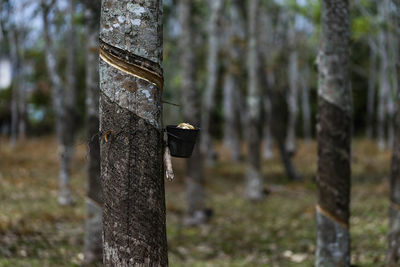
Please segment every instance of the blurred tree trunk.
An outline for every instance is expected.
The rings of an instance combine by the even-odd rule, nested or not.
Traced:
[[[390,95],[390,87],[389,68],[387,31],[385,29],[381,29],[381,30],[378,34],[378,45],[380,53],[380,58],[379,81],[379,91],[378,114],[378,126],[377,124],[378,145],[380,149],[384,149],[386,147],[385,136],[385,127],[387,111],[390,103],[388,102]],[[385,0],[378,6],[379,18],[384,19],[388,16],[387,11],[387,1]]]
[[[77,44],[76,39],[76,32],[73,20],[74,18],[76,5],[75,0],[68,1],[67,14],[67,38],[68,42],[67,51],[66,80],[66,87],[63,96],[64,106],[63,104],[64,112],[64,120],[60,123],[64,124],[63,128],[61,146],[60,145],[61,155],[60,180],[61,184],[60,189],[59,203],[62,205],[71,205],[74,201],[72,198],[70,190],[71,162],[74,151],[74,142],[76,126],[76,72],[75,74],[76,66],[76,48]]]
[[[390,182],[390,200],[391,204],[389,210],[389,232],[388,236],[389,242],[389,248],[387,258],[388,266],[398,266],[400,263],[400,108],[397,107],[395,122],[395,132],[392,158]],[[397,61],[396,69],[397,75],[397,88],[400,88],[400,45],[398,42]],[[400,3],[398,0],[395,4],[397,17],[395,21],[397,27],[395,30],[395,34],[399,32],[400,26]],[[397,90],[397,104],[400,100],[400,92]]]
[[[267,96],[265,96],[263,101],[265,114],[264,134],[264,139],[263,148],[262,152],[264,159],[270,159],[273,157],[272,142],[271,126],[272,120],[272,106],[270,98]]]
[[[180,63],[181,67],[182,86],[181,91],[183,110],[183,117],[184,121],[198,126],[200,122],[200,96],[199,91],[196,86],[196,64],[193,40],[195,39],[193,28],[194,26],[193,22],[194,16],[193,1],[189,0],[179,0],[179,17],[181,28],[181,34],[179,40],[179,45],[181,53]],[[203,157],[200,151],[200,147],[197,143],[191,157],[186,160],[185,178],[186,190],[186,206],[184,222],[185,225],[195,225],[204,223],[208,220],[205,207],[205,190],[204,186]]]
[[[231,160],[238,163],[241,159],[241,148],[240,131],[241,127],[240,122],[241,111],[240,106],[241,97],[240,90],[241,69],[242,55],[243,52],[240,46],[244,36],[243,18],[242,20],[237,1],[233,1],[230,6],[228,12],[228,17],[227,36],[228,40],[226,46],[228,60],[226,60],[227,70],[224,81],[223,90],[223,97],[224,127],[224,138],[223,140],[225,147],[229,148]]]
[[[84,14],[86,38],[86,112],[88,147],[87,174],[87,196],[86,203],[87,215],[85,229],[84,252],[85,263],[87,264],[102,261],[102,198],[100,174],[100,147],[98,131],[99,131],[99,78],[98,67],[99,63],[98,56],[99,46],[98,42],[99,36],[99,25],[101,4],[101,0],[86,0]]]
[[[350,236],[349,231],[351,172],[350,160],[351,156],[352,109],[350,81],[349,76],[349,40],[350,34],[349,11],[349,4],[347,0],[322,0],[321,23],[322,27],[321,44],[317,62],[318,62],[319,75],[318,124],[317,128],[318,136],[318,163],[317,180],[318,194],[317,217],[317,239],[316,266],[350,266]]]
[[[369,41],[370,52],[369,73],[368,89],[367,106],[367,136],[369,139],[373,138],[373,130],[375,110],[375,92],[376,84],[377,76],[376,78],[377,68],[377,59],[378,59],[376,50],[374,42],[371,37]]]
[[[15,25],[9,30],[8,35],[10,52],[10,56],[13,70],[12,71],[12,83],[11,106],[11,134],[10,139],[11,145],[14,149],[16,146],[18,134],[19,121],[21,117],[19,113],[19,100],[21,93],[22,86],[21,79],[22,78],[21,71],[22,67],[21,65],[20,48],[19,39],[18,37],[19,33],[17,27]]]
[[[68,129],[66,123],[67,111],[64,104],[64,90],[61,78],[57,71],[57,65],[56,56],[50,34],[50,23],[48,20],[48,14],[53,5],[47,5],[46,1],[42,0],[43,17],[43,23],[45,39],[45,53],[47,70],[50,80],[50,85],[52,92],[52,100],[53,110],[55,114],[56,133],[59,147],[61,166],[59,175],[60,187],[59,199],[58,200],[61,205],[68,205],[73,203],[73,199],[71,194],[69,182],[69,169],[65,169],[69,166],[66,164],[65,159],[69,160],[69,154],[66,158],[66,152],[71,154],[71,151],[65,151],[65,138],[64,136]]]
[[[289,91],[287,95],[288,109],[289,110],[288,123],[286,139],[285,148],[289,154],[295,154],[296,148],[296,128],[298,113],[298,93],[299,89],[298,87],[299,83],[298,54],[296,46],[296,34],[293,21],[289,30],[289,37],[288,39],[290,48],[288,68]]]
[[[163,74],[162,65],[162,0],[131,1],[127,0],[103,0],[101,12],[100,47],[100,88],[101,176],[103,192],[103,256],[105,266],[168,266],[166,232],[166,219],[163,158],[162,93]]]
[[[258,79],[259,65],[259,61],[257,47],[257,41],[258,31],[257,33],[258,18],[259,0],[248,1],[248,41],[249,39],[247,64],[248,70],[248,89],[247,104],[248,112],[247,137],[248,151],[246,163],[246,195],[249,200],[260,200],[263,196],[262,179],[261,170],[260,147],[261,140],[260,133],[260,128],[261,96]]]
[[[200,145],[201,151],[204,155],[206,163],[211,166],[214,162],[215,152],[210,131],[211,127],[211,116],[215,106],[216,89],[218,77],[218,59],[219,41],[218,20],[221,14],[222,6],[223,5],[222,0],[208,0],[210,11],[210,15],[208,25],[208,47],[207,70],[207,84],[204,92],[201,116],[201,128],[202,128]]]
[[[312,133],[311,124],[311,120],[310,99],[310,94],[309,81],[310,77],[309,70],[307,66],[302,66],[305,68],[302,73],[303,73],[301,80],[300,78],[301,88],[301,93],[302,109],[303,131],[303,135],[306,142],[311,142],[311,131]]]

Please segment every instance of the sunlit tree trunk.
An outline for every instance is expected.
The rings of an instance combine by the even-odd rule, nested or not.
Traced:
[[[61,166],[59,176],[60,190],[58,202],[62,205],[68,205],[74,203],[70,189],[69,178],[69,171],[66,167],[65,158],[66,152],[64,148],[64,143],[65,139],[64,134],[68,130],[66,127],[66,118],[67,116],[64,103],[64,90],[61,78],[57,71],[57,65],[56,56],[53,45],[53,42],[50,35],[50,23],[48,20],[48,16],[51,6],[47,5],[45,0],[42,1],[43,17],[43,23],[45,39],[45,52],[47,72],[49,76],[49,80],[52,93],[52,104],[55,115],[55,120],[56,132],[59,148]]]
[[[244,37],[244,30],[243,23],[237,1],[233,1],[230,6],[228,12],[228,24],[226,31],[228,31],[226,48],[227,52],[227,71],[224,78],[223,89],[223,102],[224,124],[224,137],[223,141],[225,146],[229,149],[232,162],[238,162],[241,160],[240,119],[241,112],[240,107],[240,82],[242,69],[241,68],[242,56],[243,50],[239,47]]]
[[[181,34],[179,39],[181,55],[180,61],[182,82],[182,86],[181,90],[183,110],[183,118],[185,122],[198,126],[200,122],[200,96],[199,91],[196,86],[196,64],[195,55],[193,47],[194,33],[193,26],[194,28],[193,20],[194,18],[193,1],[189,0],[179,0],[179,17],[181,28]],[[204,223],[208,220],[205,207],[205,195],[203,165],[203,157],[200,151],[200,146],[196,144],[191,158],[186,160],[186,171],[185,175],[186,193],[186,206],[184,222],[185,225],[195,225]]]
[[[257,45],[257,24],[259,4],[259,0],[249,1],[248,12],[248,41],[249,39],[247,64],[248,72],[248,87],[247,104],[248,112],[247,137],[248,151],[246,163],[246,195],[249,200],[257,200],[261,199],[263,195],[262,184],[260,151],[261,136],[260,138],[260,128],[261,95],[258,78],[259,64]]]
[[[100,90],[101,176],[103,192],[103,256],[105,266],[167,266],[166,216],[163,172],[163,151],[162,100],[162,58],[163,54],[162,43],[162,0],[152,0],[133,1],[128,0],[102,0],[100,39]]]
[[[202,129],[201,136],[201,150],[205,157],[206,163],[209,165],[213,165],[215,153],[210,131],[211,127],[211,116],[215,106],[216,89],[218,78],[218,60],[219,40],[218,21],[222,8],[222,0],[208,0],[210,11],[210,16],[208,24],[208,38],[207,73],[207,84],[204,93],[202,105],[201,120],[201,125]]]
[[[392,158],[390,182],[390,200],[391,204],[389,210],[389,232],[388,236],[389,242],[389,247],[387,260],[389,266],[398,266],[400,263],[400,110],[398,107],[397,110],[395,120],[395,132]],[[400,28],[400,3],[398,0],[395,4],[397,17],[396,22],[397,27],[394,33],[398,33]],[[397,83],[397,88],[400,88],[400,46],[398,43],[397,66],[396,71],[398,76]],[[397,102],[400,103],[400,92],[397,92]]]
[[[86,205],[87,215],[85,227],[84,254],[85,263],[92,263],[102,261],[102,198],[100,174],[100,148],[98,130],[99,132],[99,80],[98,67],[99,63],[98,56],[99,46],[98,42],[99,36],[99,25],[101,4],[101,0],[86,0],[84,12],[86,40],[86,115],[88,147],[87,168],[87,194]]]
[[[350,163],[351,157],[351,148],[352,114],[351,91],[349,75],[349,40],[350,34],[349,11],[349,4],[347,0],[323,0],[321,10],[321,22],[322,26],[321,45],[318,57],[319,81],[318,96],[318,124],[317,128],[318,138],[318,160],[317,183],[318,190],[317,221],[317,237],[316,266],[320,267],[333,266],[350,266],[350,235],[349,230],[351,171]]]

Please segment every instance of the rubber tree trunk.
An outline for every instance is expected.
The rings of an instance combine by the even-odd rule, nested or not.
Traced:
[[[300,79],[301,83],[301,93],[302,109],[303,131],[303,135],[304,139],[307,143],[311,142],[312,135],[311,122],[311,116],[310,93],[309,82],[310,76],[308,68],[304,66],[306,68],[303,72],[302,78]]]
[[[163,80],[162,75],[162,0],[154,0],[132,1],[128,0],[102,0],[100,35],[100,89],[101,175],[104,205],[103,210],[103,257],[105,266],[168,266],[166,231],[166,219],[163,160],[162,89]]]
[[[390,200],[391,204],[389,210],[389,232],[388,236],[389,242],[389,248],[387,257],[388,265],[391,266],[398,266],[400,263],[400,109],[397,108],[395,123],[395,131],[393,151],[391,168],[390,183]],[[397,29],[400,29],[400,2],[397,0],[396,5],[397,16],[396,25],[398,25]],[[398,47],[397,68],[396,70],[398,75],[400,75],[400,44]],[[400,92],[397,92],[397,101],[400,101]],[[397,87],[400,88],[400,79],[398,79],[397,82],[398,83]]]
[[[189,0],[180,0],[179,5],[179,19],[181,27],[181,35],[179,39],[179,43],[181,54],[180,60],[182,83],[181,93],[183,109],[183,118],[185,122],[198,126],[200,122],[200,96],[199,91],[196,86],[196,65],[195,54],[193,49],[194,31],[194,18],[193,1]],[[185,178],[186,190],[186,205],[184,221],[184,225],[198,225],[206,222],[208,218],[206,214],[205,203],[205,196],[203,164],[203,157],[200,151],[200,146],[196,144],[191,158],[186,160]]]
[[[386,146],[385,137],[385,127],[388,103],[388,97],[390,97],[390,80],[388,75],[389,73],[388,44],[387,46],[387,31],[382,28],[378,35],[378,43],[380,54],[379,84],[379,91],[378,114],[377,134],[378,140],[378,147],[383,150]],[[382,4],[378,5],[379,16],[383,19],[387,17],[387,12],[386,8],[387,2],[386,0],[382,2]]]
[[[368,90],[367,105],[367,136],[369,139],[373,138],[373,129],[375,110],[375,97],[377,77],[376,78],[377,66],[377,59],[378,59],[376,51],[375,46],[373,43],[373,40],[369,40],[370,53],[369,72]]]
[[[299,80],[298,55],[296,47],[296,33],[293,24],[289,31],[289,36],[290,50],[288,66],[289,91],[287,95],[288,109],[289,113],[288,120],[288,125],[287,129],[286,142],[285,146],[287,151],[291,154],[294,154],[296,150],[296,129],[298,113],[298,102]]]
[[[14,149],[16,147],[18,134],[18,128],[20,116],[18,107],[21,88],[22,88],[21,78],[21,61],[19,43],[18,37],[19,33],[15,26],[9,30],[8,37],[12,67],[12,83],[11,106],[11,132],[10,139],[11,145]]]
[[[259,64],[257,45],[257,24],[259,4],[259,0],[254,0],[249,2],[248,13],[248,41],[249,39],[247,66],[248,70],[248,93],[247,97],[248,119],[248,123],[247,127],[248,131],[247,136],[248,151],[246,163],[246,197],[251,200],[260,200],[263,196],[261,170],[260,147],[261,140],[260,133],[260,128],[261,95],[258,78]]]
[[[222,0],[209,0],[210,12],[211,12],[208,24],[208,38],[207,73],[207,84],[204,93],[202,105],[201,120],[201,125],[202,129],[201,136],[201,152],[204,154],[207,165],[213,165],[215,154],[210,131],[211,127],[211,115],[215,106],[216,89],[218,78],[218,59],[219,41],[218,20],[220,16],[222,8]]]
[[[350,35],[349,16],[349,5],[347,0],[322,0],[322,25],[321,45],[318,57],[319,81],[318,96],[318,124],[317,128],[318,140],[318,159],[317,182],[318,191],[317,220],[317,237],[316,266],[350,266],[350,236],[349,231],[350,203],[351,171],[350,163],[351,157],[351,137],[352,125],[351,112],[352,108],[351,97],[351,90],[349,76],[349,39]]]
[[[87,0],[84,2],[85,6],[84,13],[86,37],[86,112],[87,116],[86,120],[87,126],[88,151],[87,164],[87,192],[86,207],[87,211],[85,227],[84,254],[84,259],[86,264],[102,261],[102,195],[100,175],[100,160],[99,125],[99,76],[98,69],[99,61],[98,56],[99,46],[98,42],[99,36],[99,25],[101,4],[100,0]]]
[[[229,24],[227,28],[228,34],[227,33],[228,40],[226,49],[228,54],[227,65],[227,71],[225,75],[223,87],[223,102],[224,124],[224,136],[223,140],[225,147],[229,149],[231,161],[238,163],[241,159],[240,120],[241,113],[240,106],[241,97],[240,88],[240,74],[242,71],[241,66],[243,50],[239,46],[244,37],[244,33],[243,20],[241,16],[237,1],[233,1],[230,6],[228,12],[228,22]]]
[[[66,77],[67,80],[65,90],[63,96],[64,106],[63,104],[64,112],[64,119],[62,122],[64,130],[62,133],[60,149],[61,155],[60,183],[60,190],[59,203],[62,205],[69,205],[74,202],[70,190],[71,162],[74,151],[74,142],[76,126],[76,72],[75,74],[76,66],[76,32],[73,20],[75,13],[76,4],[75,0],[68,1],[67,13],[68,43],[67,54]]]
[[[64,97],[65,90],[64,90],[61,78],[57,71],[57,65],[56,56],[50,34],[50,23],[48,20],[48,15],[52,6],[46,5],[45,1],[42,1],[44,34],[45,36],[45,52],[47,72],[49,76],[49,81],[52,93],[52,104],[55,115],[55,124],[57,139],[59,147],[61,166],[59,175],[60,189],[59,198],[58,200],[61,205],[73,204],[73,200],[70,188],[68,172],[64,159],[65,155],[64,143],[65,139],[64,134],[67,130],[66,126],[67,116],[65,108]]]

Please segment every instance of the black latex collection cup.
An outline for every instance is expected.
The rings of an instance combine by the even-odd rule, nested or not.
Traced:
[[[184,158],[190,158],[192,154],[197,138],[200,129],[195,127],[195,129],[185,129],[179,128],[175,125],[167,125],[166,129],[168,140],[168,146],[170,150],[171,156],[175,157]]]

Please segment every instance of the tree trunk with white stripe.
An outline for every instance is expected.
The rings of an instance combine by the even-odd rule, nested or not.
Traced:
[[[318,121],[317,131],[318,135],[318,166],[317,177],[318,195],[317,218],[317,237],[316,266],[320,267],[335,266],[350,266],[350,236],[349,231],[351,172],[350,162],[351,158],[351,115],[352,109],[349,73],[349,39],[350,35],[349,16],[349,5],[347,0],[322,0],[322,28],[321,45],[318,57],[319,78]]]
[[[100,39],[100,91],[101,177],[103,189],[103,249],[105,266],[168,266],[166,231],[166,219],[163,158],[162,91],[162,0],[131,1],[127,0],[102,0]]]

